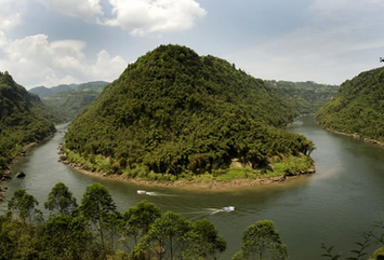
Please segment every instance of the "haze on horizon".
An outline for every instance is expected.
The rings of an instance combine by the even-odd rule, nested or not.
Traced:
[[[162,44],[175,44],[184,45],[193,49],[200,55],[210,54],[227,60],[256,78],[296,81],[314,81],[319,83],[340,84],[363,71],[381,66],[378,58],[384,55],[384,36],[382,32],[384,0],[295,0],[291,1],[277,0],[226,0],[39,0],[0,0],[0,71],[9,71],[16,81],[28,89],[43,85],[48,87],[60,84],[78,83],[99,80],[111,81],[117,78],[130,62],[134,62],[140,56]]]

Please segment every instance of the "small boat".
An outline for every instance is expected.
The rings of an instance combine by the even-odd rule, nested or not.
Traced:
[[[140,194],[146,194],[147,192],[143,190],[137,190],[137,193]]]
[[[235,207],[233,206],[226,206],[228,207],[223,207],[222,210],[223,211],[227,212],[232,211],[236,210],[235,209]]]

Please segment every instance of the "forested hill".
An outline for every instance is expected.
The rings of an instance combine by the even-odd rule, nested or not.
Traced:
[[[50,94],[43,97],[42,98],[43,103],[51,107],[57,111],[66,121],[70,121],[74,119],[82,109],[91,103],[102,91],[104,87],[109,82],[100,81],[95,82],[90,82],[77,85],[73,88],[69,90],[61,91],[54,94]],[[72,86],[72,84],[67,86]]]
[[[308,153],[313,147],[313,143],[304,137],[275,128],[286,125],[294,116],[294,110],[276,94],[260,79],[256,79],[237,69],[226,61],[212,56],[199,57],[192,49],[175,45],[161,46],[141,57],[127,68],[116,81],[106,86],[101,94],[86,112],[71,124],[66,136],[64,149],[72,160],[79,156],[83,159],[83,167],[94,169],[103,157],[108,159],[112,172],[133,172],[137,167],[147,172],[178,174],[185,171],[198,172],[227,167],[233,158],[237,158],[244,163],[251,163],[254,168],[263,167],[268,164],[268,159],[274,155]]]
[[[55,129],[53,123],[46,118],[55,118],[45,106],[41,102],[38,96],[30,94],[21,86],[17,84],[7,72],[1,73],[0,71],[0,175],[2,175],[5,166],[11,159],[15,157],[22,147],[30,143],[38,141],[54,133]]]
[[[334,85],[318,84],[312,81],[302,82],[276,81],[266,81],[267,84],[278,93],[281,98],[288,102],[296,112],[297,115],[308,114],[312,114],[316,112],[332,98],[337,92],[338,86]]]
[[[316,119],[319,124],[332,129],[346,133],[359,135],[377,140],[384,141],[384,129],[383,125],[384,121],[384,68],[379,68],[364,72],[351,80],[348,80],[341,85],[336,96],[324,106],[319,111],[316,115]]]

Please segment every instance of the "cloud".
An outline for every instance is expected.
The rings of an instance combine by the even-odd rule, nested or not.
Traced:
[[[99,0],[42,0],[36,0],[41,3],[48,9],[53,10],[68,16],[77,17],[90,22],[96,21],[96,17],[103,14],[102,8]]]
[[[98,52],[96,62],[91,62],[83,52],[86,47],[86,42],[71,40],[49,42],[48,37],[43,34],[35,35],[12,41],[6,38],[4,33],[0,30],[0,71],[8,70],[18,83],[28,88],[41,85],[47,86],[51,86],[59,84],[76,83],[98,80],[112,81],[118,77],[126,67],[127,63],[119,56],[111,57],[106,50]]]
[[[113,8],[112,13],[115,17],[115,18],[104,20],[106,21],[100,22],[105,25],[121,27],[130,31],[131,35],[136,36],[142,36],[149,33],[160,32],[173,32],[186,30],[194,26],[196,19],[204,17],[207,13],[196,1],[192,0],[109,0],[109,2]]]
[[[384,35],[381,34],[384,18],[378,10],[383,10],[384,1],[372,0],[342,0],[338,1],[328,0],[317,0],[306,10],[306,14],[310,18],[304,26],[286,34],[270,38],[246,51],[230,54],[227,58],[253,75],[257,77],[268,79],[300,81],[312,80],[322,83],[339,84],[365,70],[380,66],[378,62],[379,56],[384,54],[379,51],[384,45]]]
[[[19,24],[22,22],[22,18],[27,11],[27,0],[0,0],[0,29],[6,30],[10,29]]]

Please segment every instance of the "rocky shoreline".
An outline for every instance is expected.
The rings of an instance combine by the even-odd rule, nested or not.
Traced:
[[[90,176],[117,180],[150,187],[163,187],[178,188],[188,190],[198,190],[221,191],[232,191],[237,190],[240,188],[252,188],[275,183],[279,183],[289,179],[295,178],[303,175],[307,175],[315,173],[315,168],[314,163],[306,170],[293,174],[274,177],[269,177],[253,179],[248,178],[234,179],[227,181],[220,181],[212,180],[200,182],[195,181],[179,180],[172,182],[153,180],[147,180],[145,179],[128,177],[120,175],[110,174],[103,172],[85,170],[79,164],[68,161],[63,153],[59,158],[59,162],[65,164],[79,172]]]
[[[39,143],[40,142],[33,142],[23,147],[22,148],[19,154],[14,158],[12,160],[10,164],[6,165],[6,170],[5,168],[3,176],[0,180],[0,183],[8,180],[12,180],[12,172],[10,169],[11,165],[17,162],[20,158],[24,157],[26,153],[30,150],[30,148]],[[6,201],[5,200],[5,198],[4,193],[7,191],[8,187],[0,185],[0,202]],[[20,172],[15,175],[16,178],[19,178],[25,177],[25,175],[25,173],[22,173]],[[22,175],[24,175],[24,176],[20,177]]]

